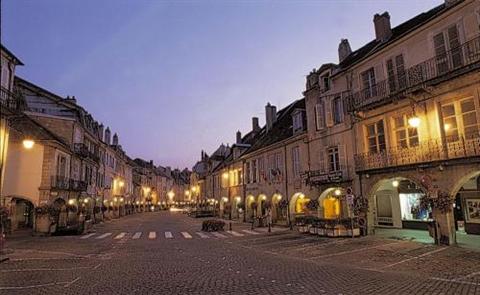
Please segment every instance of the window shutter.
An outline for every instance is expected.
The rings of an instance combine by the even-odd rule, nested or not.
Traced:
[[[327,100],[325,104],[325,110],[326,126],[329,127],[333,126],[334,124],[332,114],[332,104],[331,100]]]
[[[452,63],[454,67],[458,67],[462,65],[463,63],[462,52],[460,46],[460,42],[459,37],[458,30],[456,25],[449,27],[448,32],[449,46],[451,51],[451,55]]]
[[[444,36],[443,33],[440,33],[434,36],[434,43],[435,55],[438,56],[444,56],[446,52]]]
[[[346,171],[347,166],[346,157],[346,146],[344,145],[338,145],[339,161],[341,168],[340,166],[340,170]]]
[[[321,148],[320,150],[319,157],[319,169],[322,173],[325,172],[325,149]]]
[[[325,128],[325,120],[323,104],[322,103],[318,103],[315,107],[315,111],[316,125],[317,130],[321,130],[321,129]]]

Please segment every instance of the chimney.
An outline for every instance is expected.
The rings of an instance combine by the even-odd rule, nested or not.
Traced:
[[[390,21],[390,17],[388,12],[384,12],[384,13],[380,15],[375,13],[374,18],[374,23],[376,38],[377,41],[383,42],[387,40],[391,37],[392,33]]]
[[[119,142],[118,143],[119,139],[118,141],[118,135],[115,133],[113,136],[113,140],[112,144],[115,146],[117,146]]]
[[[269,103],[268,103],[265,108],[266,116],[266,128],[267,132],[272,129],[274,122],[275,124],[277,114],[276,109],[277,108]]]
[[[111,133],[109,127],[107,127],[104,134],[104,142],[109,145],[110,145],[111,137]]]
[[[458,0],[445,0],[445,6],[448,7],[452,6],[457,3],[461,1]]]
[[[252,120],[252,131],[256,133],[260,131],[259,120],[259,118],[257,117],[253,117]]]
[[[102,124],[100,124],[98,130],[98,137],[101,141],[104,137],[104,125]]]
[[[352,52],[348,39],[341,39],[341,41],[338,48],[339,60],[340,63],[344,61]]]
[[[237,144],[241,144],[242,142],[242,135],[240,131],[237,131],[236,136],[236,142]]]

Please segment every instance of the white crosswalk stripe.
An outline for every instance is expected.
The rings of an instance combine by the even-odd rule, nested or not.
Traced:
[[[173,238],[173,236],[171,232],[165,232],[165,238],[169,239]]]
[[[181,234],[182,234],[184,238],[188,239],[192,239],[192,236],[187,232],[181,232]]]
[[[112,233],[106,233],[102,235],[101,235],[95,238],[98,239],[103,239],[107,237],[112,235]]]
[[[121,238],[125,237],[126,233],[124,232],[121,233],[114,237],[114,239],[123,239]]]
[[[213,235],[218,238],[226,238],[228,237],[224,235],[217,232],[212,232]]]
[[[244,232],[248,234],[257,235],[261,233],[256,232],[251,230],[245,229],[246,230],[241,230]]]
[[[156,232],[149,232],[148,238],[151,239],[156,239]]]
[[[142,233],[143,232],[136,232],[132,237],[132,239],[139,239],[141,237]]]
[[[234,236],[239,237],[244,236],[244,234],[239,233],[235,231],[231,231],[229,230],[226,232]]]
[[[81,237],[81,239],[87,239],[95,235],[95,233],[90,233],[92,234],[88,234]]]
[[[202,238],[208,238],[210,237],[206,234],[201,232],[196,232],[196,234]]]

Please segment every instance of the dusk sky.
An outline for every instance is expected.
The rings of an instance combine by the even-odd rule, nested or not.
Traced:
[[[25,66],[17,68],[17,75],[61,96],[75,95],[79,104],[86,108],[95,118],[119,134],[121,144],[131,157],[140,157],[165,166],[190,167],[199,159],[201,148],[210,153],[221,143],[233,143],[236,131],[248,132],[251,128],[251,116],[258,116],[263,125],[265,103],[270,102],[280,108],[301,97],[304,89],[306,74],[323,63],[338,62],[337,48],[341,38],[349,38],[353,51],[374,38],[373,14],[388,11],[394,26],[443,2],[442,0],[384,1],[201,1],[93,0],[72,1],[58,0],[2,0],[2,43],[23,61]]]

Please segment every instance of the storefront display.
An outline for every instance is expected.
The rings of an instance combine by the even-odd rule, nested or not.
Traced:
[[[480,199],[466,199],[466,209],[467,221],[470,222],[476,223],[480,223]]]
[[[423,193],[412,193],[404,194],[399,194],[401,210],[402,220],[421,221],[428,221],[430,217],[431,210],[422,209],[420,206],[420,199]]]

